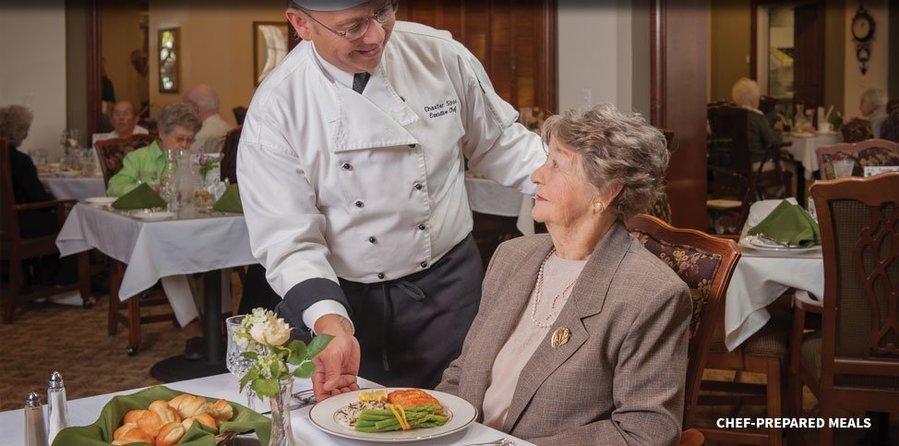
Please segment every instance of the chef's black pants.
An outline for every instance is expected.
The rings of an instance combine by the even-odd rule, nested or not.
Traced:
[[[361,362],[359,376],[389,387],[410,387],[433,388],[439,383],[444,370],[460,353],[465,336],[478,310],[484,273],[481,259],[473,236],[469,235],[427,270],[397,280],[368,284],[340,280],[340,284],[351,305],[354,323],[361,350]]]

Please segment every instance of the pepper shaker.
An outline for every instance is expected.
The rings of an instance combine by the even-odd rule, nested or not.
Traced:
[[[48,446],[47,432],[43,417],[43,410],[41,404],[39,395],[33,391],[26,397],[24,410],[25,414],[25,446]]]
[[[57,434],[68,425],[67,412],[67,399],[63,379],[58,371],[54,371],[51,375],[48,384],[48,441],[52,443]]]

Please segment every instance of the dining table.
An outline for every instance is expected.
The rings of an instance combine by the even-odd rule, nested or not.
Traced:
[[[813,299],[821,299],[824,292],[824,274],[823,259],[820,245],[807,248],[775,248],[753,243],[753,238],[748,235],[748,230],[759,223],[784,200],[763,200],[752,204],[740,238],[741,257],[736,266],[725,296],[725,345],[731,352],[763,327],[771,317],[766,308],[791,288],[806,293]],[[792,205],[797,203],[795,199],[789,198]]]
[[[57,199],[63,200],[72,199],[81,200],[92,197],[106,196],[106,188],[102,176],[85,176],[78,172],[48,172],[46,173],[39,173],[39,179],[48,191]]]
[[[203,307],[205,314],[221,314],[222,270],[257,263],[250,250],[248,230],[242,214],[213,211],[201,212],[192,207],[184,207],[176,213],[152,212],[143,209],[131,210],[116,210],[107,205],[80,202],[72,208],[56,240],[61,257],[95,249],[126,265],[117,297],[123,301],[134,297],[153,286],[160,279],[167,276],[203,273],[204,294]],[[156,364],[150,373],[161,380],[168,381],[209,375],[223,370],[221,362],[223,357],[220,326],[221,318],[207,317],[202,323],[206,347],[203,361],[189,361],[180,355]]]
[[[816,151],[818,147],[825,145],[836,144],[842,142],[842,138],[839,133],[833,132],[828,133],[792,133],[785,135],[784,141],[791,144],[784,149],[792,155],[794,159],[800,163],[804,169],[803,175],[805,180],[811,180],[815,171],[819,170],[817,155]]]
[[[367,441],[339,437],[318,429],[309,416],[314,404],[300,406],[290,412],[291,426],[295,446],[365,446],[374,444]],[[230,374],[220,374],[211,376],[168,383],[167,387],[173,390],[246,404],[246,396],[238,391],[239,387],[237,378]],[[438,438],[417,440],[414,444],[422,446],[453,445],[465,445],[490,442],[503,438],[507,438],[512,446],[528,446],[533,444],[475,422],[462,430]],[[142,389],[130,389],[100,395],[72,400],[67,403],[70,426],[84,426],[95,422],[104,406],[115,396],[132,394]],[[0,445],[25,445],[25,418],[23,409],[0,412]],[[311,389],[311,380],[298,378],[294,380],[293,388],[295,392]],[[260,445],[253,434],[238,437],[237,445]],[[359,387],[382,387],[377,384],[359,377]]]

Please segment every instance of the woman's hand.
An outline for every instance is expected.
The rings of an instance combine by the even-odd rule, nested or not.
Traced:
[[[331,396],[359,389],[357,378],[360,362],[360,349],[358,341],[354,338],[351,323],[340,315],[330,314],[321,317],[315,323],[315,332],[322,334],[328,334],[334,337],[325,350],[318,354],[314,359],[316,370],[312,378],[313,390],[317,400],[321,401]]]

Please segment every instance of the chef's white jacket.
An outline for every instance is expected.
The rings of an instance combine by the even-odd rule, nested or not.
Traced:
[[[301,286],[304,282],[321,284],[321,278],[336,284],[338,277],[365,284],[396,279],[428,268],[472,231],[472,218],[464,183],[463,155],[468,158],[471,170],[530,195],[534,192],[529,176],[546,158],[540,138],[516,122],[518,112],[496,94],[480,62],[447,32],[412,23],[397,22],[378,67],[373,71],[362,95],[351,89],[352,76],[323,61],[309,41],[301,42],[259,87],[250,104],[239,143],[237,174],[253,253],[267,270],[267,277],[274,290],[283,297],[322,289]],[[316,317],[303,316],[309,327]]]

